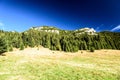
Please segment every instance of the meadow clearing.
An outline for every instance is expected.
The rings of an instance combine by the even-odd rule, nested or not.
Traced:
[[[0,80],[120,80],[120,50],[95,50],[95,52],[83,51],[79,51],[75,53],[66,52],[58,51],[52,51],[48,49],[42,47],[38,49],[36,48],[27,48],[23,50],[19,51],[21,50],[14,49],[14,51],[10,52],[5,52],[6,56],[0,56]]]

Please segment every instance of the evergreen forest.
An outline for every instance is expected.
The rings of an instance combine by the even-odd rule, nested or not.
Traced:
[[[81,35],[75,34],[75,32],[73,31],[59,30],[60,32],[59,34],[55,33],[48,32],[42,31],[31,29],[28,30],[23,32],[18,32],[6,31],[0,30],[0,54],[4,53],[3,52],[11,51],[14,49],[12,48],[17,48],[21,50],[29,46],[30,47],[38,47],[40,45],[51,50],[55,50],[69,52],[77,52],[79,50],[88,50],[95,49],[93,50],[108,49],[113,49],[120,50],[120,33],[118,32],[102,31],[104,32],[97,32],[97,35],[79,34]]]

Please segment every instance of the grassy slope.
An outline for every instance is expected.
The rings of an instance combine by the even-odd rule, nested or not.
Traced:
[[[83,51],[82,55],[80,52],[76,53],[73,53],[55,52],[53,54],[49,55],[28,55],[12,53],[7,54],[7,56],[0,56],[0,80],[120,80],[120,74],[119,76],[120,70],[120,51],[104,50],[100,50],[102,51],[97,51],[94,53],[90,53],[86,51]]]

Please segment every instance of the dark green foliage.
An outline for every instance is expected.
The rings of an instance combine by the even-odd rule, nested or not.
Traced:
[[[10,46],[8,51],[13,51],[13,46],[12,45]]]
[[[80,51],[81,50],[87,50],[88,49],[87,46],[86,42],[84,40],[81,44],[80,48],[81,47]]]
[[[3,53],[7,51],[7,46],[5,40],[2,38],[0,38],[0,55]]]
[[[59,34],[55,33],[46,32],[44,31],[40,31],[32,29],[29,30],[21,33],[15,32],[10,32],[0,31],[0,53],[7,51],[12,51],[14,47],[16,48],[20,48],[21,51],[22,49],[23,51],[24,47],[30,46],[28,47],[33,47],[41,45],[46,48],[48,48],[52,50],[56,50],[70,52],[77,52],[79,50],[88,50],[92,51],[102,49],[116,49],[120,50],[120,33],[110,32],[104,32],[96,33],[99,35],[90,35],[84,34],[76,35],[76,33],[72,31],[59,30],[61,31],[60,32]],[[46,26],[42,29],[45,30],[58,30],[60,29],[54,28],[56,27],[48,28],[48,26]]]
[[[22,42],[20,45],[20,50],[23,50],[24,48],[24,46]]]
[[[91,47],[90,50],[90,52],[94,52],[95,51],[94,47]]]
[[[59,39],[59,35],[55,34],[52,34],[51,38],[50,39],[50,44],[51,42],[50,49],[53,50],[61,50],[60,42]]]

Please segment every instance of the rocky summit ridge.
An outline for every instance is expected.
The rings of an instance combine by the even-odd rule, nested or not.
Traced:
[[[62,31],[69,31],[67,30],[62,30],[55,27],[46,26],[43,26],[39,27],[31,27],[31,29],[41,31],[52,33],[55,33],[59,34],[61,30]],[[97,35],[96,30],[94,28],[89,28],[87,27],[83,28],[71,31],[78,35],[83,34],[93,35]]]

